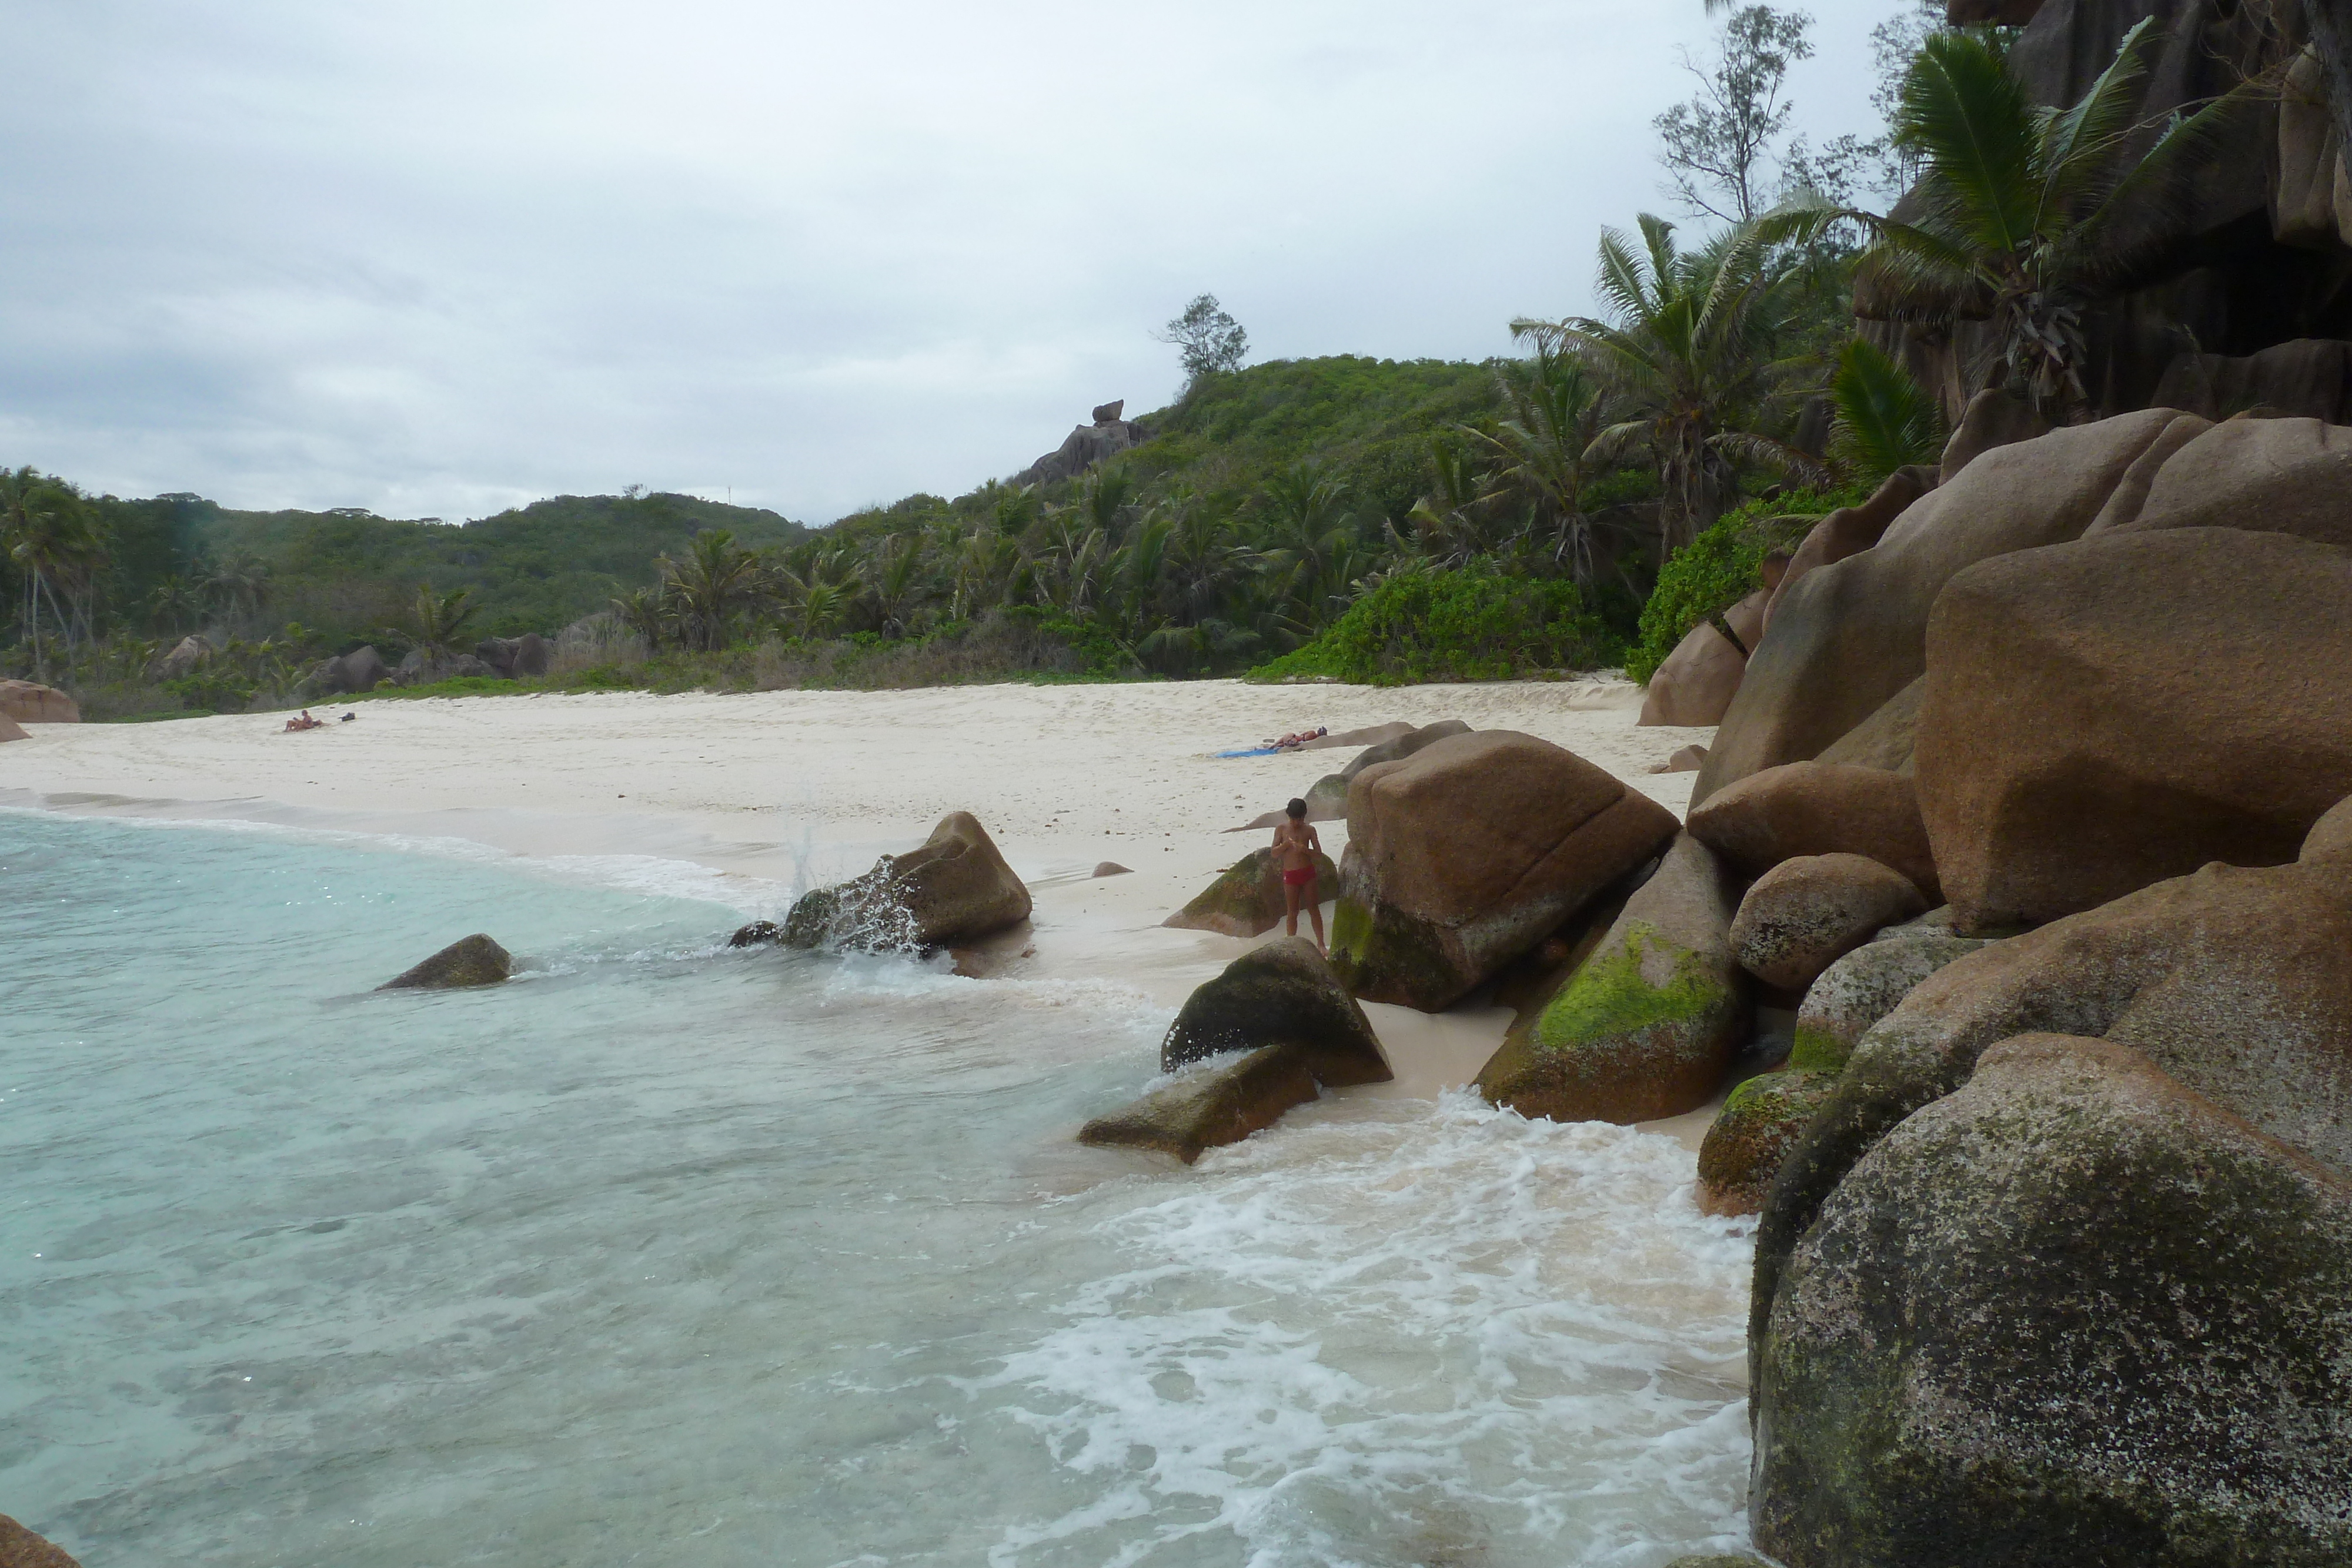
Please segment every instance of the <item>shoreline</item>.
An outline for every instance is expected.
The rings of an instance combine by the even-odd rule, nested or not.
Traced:
[[[1223,760],[1209,754],[1289,730],[1461,718],[1476,728],[1517,728],[1566,747],[1682,816],[1695,776],[1646,770],[1712,730],[1634,727],[1641,689],[1622,682],[1536,682],[1397,687],[1265,687],[1228,681],[1072,686],[958,686],[869,693],[551,694],[314,706],[329,728],[284,734],[284,715],[229,716],[145,725],[43,725],[0,750],[0,804],[119,821],[254,824],[397,841],[454,841],[549,864],[635,856],[717,873],[703,891],[668,890],[734,904],[745,918],[780,916],[795,891],[857,875],[881,854],[912,847],[949,810],[972,811],[1032,891],[1035,913],[1018,940],[986,944],[995,978],[1118,982],[1170,1009],[1256,943],[1159,925],[1268,834],[1229,832],[1353,759],[1351,748]],[[1469,1079],[1501,1041],[1507,1009],[1458,1009],[1437,1015],[1366,1005],[1398,1079],[1350,1095],[1426,1098]],[[1711,1111],[1645,1126],[1696,1145]],[[1335,861],[1346,844],[1345,822],[1318,824]],[[1095,878],[1103,861],[1130,867],[1130,874]]]

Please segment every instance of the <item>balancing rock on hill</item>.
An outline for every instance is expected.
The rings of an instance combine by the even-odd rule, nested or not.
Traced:
[[[1709,621],[1698,622],[1658,667],[1650,680],[1637,726],[1691,727],[1719,724],[1744,675],[1748,657],[1761,636],[1769,591],[1760,590],[1725,611],[1722,619],[1739,641],[1737,645]]]
[[[0,716],[23,724],[57,723],[78,723],[81,720],[78,704],[64,693],[47,685],[22,680],[0,680]]]
[[[2215,860],[2245,866],[2292,861],[2314,822],[2352,788],[2352,552],[2276,533],[2186,528],[2113,534],[1985,562],[1957,577],[1936,605],[1918,734],[1918,796],[1948,895],[1964,928],[2045,921],[2086,909]]]
[[[8,1516],[0,1513],[0,1568],[79,1568],[77,1562],[67,1552]]]
[[[1747,877],[1759,877],[1790,858],[1842,853],[1868,857],[1901,873],[1932,900],[1939,896],[1939,881],[1913,779],[1889,771],[1857,766],[1801,761],[1764,770],[1728,786],[1689,811],[1687,830]]]
[[[1226,871],[1210,887],[1162,924],[1166,927],[1203,930],[1242,938],[1255,937],[1284,923],[1286,916],[1286,901],[1280,856],[1270,847],[1253,852]],[[1339,871],[1328,857],[1318,852],[1313,857],[1318,874],[1317,897],[1329,897],[1339,887]]]
[[[1018,924],[1031,915],[1032,897],[975,817],[959,810],[942,819],[921,847],[903,854],[882,857],[869,873],[849,883],[809,893],[795,903],[784,921],[784,943],[802,949],[823,946],[887,951],[929,948],[955,939],[981,936]]]
[[[1087,1145],[1157,1148],[1190,1163],[1207,1148],[1238,1141],[1274,1123],[1290,1107],[1317,1099],[1320,1087],[1387,1082],[1392,1076],[1364,1013],[1309,941],[1288,937],[1262,946],[1234,961],[1220,976],[1198,988],[1181,1010],[1161,1045],[1161,1071],[1173,1073],[1222,1056],[1234,1059],[1186,1075],[1118,1112],[1088,1123],[1078,1136]]]
[[[2012,1038],[1986,1051],[1967,1085],[1893,1129],[1836,1188],[1788,1260],[1760,1341],[1753,1514],[1758,1547],[1794,1568],[1919,1568],[1977,1561],[2043,1568],[2352,1563],[2352,1186],[2115,1042],[2045,1034]]]
[[[1478,1074],[1475,1086],[1492,1103],[1560,1121],[1601,1120],[1627,1124],[1680,1114],[1705,1104],[1719,1086],[1744,1037],[1750,1015],[1751,983],[1732,955],[1729,936],[1741,884],[1716,854],[1686,832],[1676,836],[1654,873],[1629,899],[1598,946],[1546,1007],[1532,1030],[1515,1032]]]
[[[1149,436],[1140,425],[1120,418],[1124,407],[1122,400],[1096,407],[1091,423],[1076,427],[1060,447],[1013,476],[1011,483],[1015,487],[1054,483],[1078,477],[1099,464],[1141,444]]]
[[[1732,950],[1745,969],[1765,984],[1783,991],[1802,992],[1828,968],[1885,928],[1925,913],[1928,904],[1910,880],[1875,861],[1856,854],[1836,853],[1785,860],[1759,877],[1743,897],[1729,933]]]
[[[447,946],[377,989],[447,989],[477,988],[502,984],[511,977],[512,960],[508,951],[485,934],[475,934]]]
[[[1356,996],[1435,1011],[1450,1005],[1544,938],[1588,901],[1655,855],[1677,831],[1673,814],[1567,750],[1536,737],[1507,730],[1444,737],[1399,760],[1365,768],[1350,783],[1346,848],[1331,939],[1333,967]]]
[[[1992,449],[1903,512],[1874,548],[1811,571],[1783,590],[1694,789],[1694,805],[1748,775],[1790,762],[1812,759],[1926,672],[1928,614],[1946,585],[1963,570],[1998,555],[2075,539],[2092,524],[2131,467],[2179,416],[2172,410],[2149,410]]]

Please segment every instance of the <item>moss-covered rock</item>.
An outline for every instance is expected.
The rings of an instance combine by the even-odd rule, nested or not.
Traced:
[[[1840,1184],[1790,1258],[1761,1340],[1754,1513],[1759,1548],[1794,1568],[1918,1568],[1977,1563],[2016,1568],[2321,1568],[2352,1562],[2352,1185],[2168,1077],[2138,1053],[2107,1041],[2044,1035],[2015,1038],[1984,1051],[1969,1083],[1893,1129]]]
[[[1114,1113],[1089,1122],[1080,1130],[1079,1142],[1092,1145],[1154,1149],[1191,1164],[1208,1149],[1237,1142],[1276,1123],[1288,1109],[1318,1099],[1319,1087],[1304,1052],[1290,1045],[1272,1045],[1189,1073]]]
[[[378,988],[383,989],[445,989],[477,988],[501,984],[511,977],[512,962],[509,953],[485,934],[475,934],[452,944]]]
[[[1210,887],[1161,924],[1168,927],[1205,930],[1242,938],[1255,937],[1283,924],[1287,915],[1280,854],[1269,847],[1253,852],[1219,876]],[[1328,856],[1318,852],[1313,857],[1318,874],[1317,898],[1334,897],[1339,888],[1339,872]]]
[[[1783,1069],[1748,1080],[1731,1093],[1703,1142],[1697,1164],[1697,1202],[1703,1211],[1718,1217],[1759,1213],[1780,1164],[1807,1124],[1827,1100],[1835,1075]]]
[[[941,820],[923,845],[904,854],[882,857],[872,871],[849,883],[812,892],[794,904],[784,923],[784,943],[803,949],[822,946],[876,951],[920,950],[1005,929],[1030,917],[1032,898],[978,821],[967,812],[955,812]]]
[[[1738,900],[1738,886],[1714,853],[1686,834],[1677,838],[1655,873],[1632,896],[1596,949],[1543,1010],[1533,1029],[1507,1041],[1478,1075],[1477,1086],[1488,1100],[1532,1116],[1629,1124],[1683,1113],[1707,1103],[1735,1055],[1750,1015],[1750,982],[1729,953],[1728,932]]]
[[[1386,1082],[1392,1076],[1367,1017],[1309,940],[1286,937],[1265,945],[1239,957],[1189,998],[1162,1041],[1161,1071],[1172,1071],[1213,1056],[1279,1044],[1294,1048],[1323,1084],[1339,1085]]]

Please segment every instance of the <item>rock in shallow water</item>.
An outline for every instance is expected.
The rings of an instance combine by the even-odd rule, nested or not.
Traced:
[[[784,921],[785,944],[804,949],[825,946],[879,950],[919,949],[1003,930],[1030,917],[1032,896],[976,819],[964,811],[944,817],[922,846],[904,854],[885,857],[864,876],[839,886],[814,891],[796,902]]]
[[[501,984],[510,977],[512,966],[510,954],[487,935],[476,934],[449,946],[378,988],[382,989],[445,989],[477,988]]]
[[[1203,930],[1242,938],[1255,937],[1283,924],[1286,917],[1286,901],[1280,856],[1271,848],[1263,848],[1244,856],[1186,906],[1162,923],[1166,927]],[[1327,855],[1318,852],[1313,857],[1318,874],[1316,895],[1318,900],[1333,897],[1339,889],[1339,870]]]
[[[2244,1564],[2334,1565],[2352,1561],[2352,1186],[2171,1080],[2137,1052],[2107,1041],[2031,1035],[1987,1050],[1968,1086],[1914,1115],[1878,1144],[1832,1196],[1786,1267],[1761,1343],[1755,1515],[1759,1546],[1795,1568],[1917,1568],[1978,1561],[2033,1568],[2238,1568]]]
[[[1208,1149],[1240,1141],[1276,1122],[1287,1110],[1319,1098],[1319,1086],[1302,1052],[1286,1045],[1265,1046],[1230,1061],[1187,1074],[1175,1083],[1152,1092],[1120,1111],[1087,1123],[1079,1134],[1079,1142],[1096,1146],[1148,1148],[1170,1154],[1190,1165]]]
[[[1196,989],[1181,1009],[1161,1045],[1160,1070],[1169,1072],[1216,1055],[1278,1044],[1298,1049],[1321,1082],[1339,1084],[1387,1082],[1391,1075],[1368,1019],[1308,939],[1291,937],[1268,943],[1234,960],[1219,976]]]

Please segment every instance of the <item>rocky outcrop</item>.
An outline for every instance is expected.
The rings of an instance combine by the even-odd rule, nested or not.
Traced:
[[[1088,1145],[1157,1150],[1192,1165],[1208,1149],[1239,1142],[1276,1124],[1289,1109],[1318,1099],[1320,1092],[1316,1077],[1297,1051],[1277,1045],[1259,1048],[1238,1058],[1188,1073],[1117,1112],[1085,1124],[1077,1140]]]
[[[1255,937],[1281,925],[1287,915],[1280,855],[1271,848],[1262,848],[1241,859],[1182,909],[1161,923],[1167,927],[1202,930],[1236,937]],[[1326,854],[1314,855],[1318,880],[1317,893],[1326,898],[1338,891],[1339,878],[1338,869]]]
[[[1385,1082],[1391,1077],[1366,1015],[1309,940],[1293,936],[1268,943],[1233,961],[1220,976],[1197,988],[1180,1011],[1161,1044],[1160,1070],[1170,1072],[1216,1055],[1278,1045],[1300,1051],[1320,1082],[1335,1085]]]
[[[884,856],[869,873],[853,882],[807,894],[794,904],[784,923],[784,942],[793,946],[913,952],[1005,929],[1030,917],[1032,897],[975,817],[957,811],[942,819],[921,847],[901,855]]]
[[[1878,768],[1804,761],[1765,770],[1727,787],[1688,813],[1687,831],[1723,856],[1742,876],[1757,877],[1794,858],[1842,853],[1867,857],[1901,873],[1931,899],[1939,896],[1937,872],[1912,779]]]
[[[1083,1144],[1158,1149],[1190,1163],[1209,1148],[1238,1141],[1275,1123],[1288,1108],[1318,1099],[1320,1088],[1386,1082],[1392,1077],[1367,1018],[1309,941],[1289,938],[1265,945],[1241,957],[1189,998],[1161,1044],[1160,1070],[1183,1075],[1120,1111],[1088,1123],[1078,1135]]]
[[[26,725],[47,723],[79,723],[80,715],[78,704],[64,693],[47,685],[22,680],[0,680],[0,716]]]
[[[502,984],[511,977],[512,962],[509,953],[487,935],[475,934],[447,946],[377,989],[446,989],[477,988]]]
[[[1681,1114],[1705,1104],[1720,1084],[1745,1035],[1750,1014],[1750,982],[1731,954],[1729,933],[1741,890],[1732,873],[1706,846],[1686,833],[1678,835],[1654,873],[1633,894],[1599,945],[1542,1011],[1532,1030],[1515,1032],[1477,1076],[1476,1086],[1488,1101],[1532,1116],[1630,1124]]]
[[[2352,789],[2352,553],[2276,533],[2185,528],[2116,535],[1988,561],[1956,578],[1936,606],[1917,743],[1918,797],[1948,896],[1966,928],[2045,921],[2089,908],[2214,860],[2253,866],[2292,861],[2316,819]]]
[[[503,678],[532,677],[544,675],[548,671],[550,649],[546,641],[534,632],[517,638],[486,638],[476,646],[475,654],[492,674]]]
[[[1357,996],[1433,1011],[1447,1007],[1533,946],[1598,894],[1658,852],[1677,830],[1673,815],[1601,768],[1547,741],[1513,732],[1490,731],[1444,737],[1399,760],[1365,768],[1350,783],[1346,847],[1331,936],[1332,965]]]
[[[1903,513],[1874,549],[1814,570],[1785,589],[1695,787],[1694,804],[1750,774],[1790,762],[1813,759],[1927,671],[1928,615],[1948,583],[1972,565],[2017,551],[2075,539],[2092,524],[2133,465],[2179,416],[2172,410],[2149,410],[1992,449]]]
[[[393,678],[393,673],[373,645],[367,645],[346,654],[326,660],[311,673],[308,682],[322,695],[363,694]]]
[[[0,1568],[79,1568],[77,1562],[65,1552],[8,1516],[0,1515]]]
[[[728,945],[732,949],[742,949],[756,946],[782,945],[784,941],[784,928],[772,921],[761,920],[750,923],[737,929],[730,937]]]
[[[2315,419],[2334,425],[2352,424],[2352,343],[2326,339],[2295,339],[2242,357],[2186,350],[2171,361],[2156,387],[2152,401],[2159,405],[2180,408],[2218,421],[2258,410],[2265,413]]]
[[[161,656],[150,671],[151,678],[160,682],[184,678],[212,655],[214,650],[212,644],[201,635],[192,634],[184,637],[169,651]]]
[[[1696,1200],[1703,1212],[1722,1217],[1759,1213],[1782,1159],[1831,1092],[1835,1074],[1786,1069],[1752,1077],[1734,1090],[1706,1135],[1698,1155]]]
[[[1337,776],[1345,783],[1351,784],[1360,774],[1370,768],[1412,758],[1439,741],[1474,732],[1466,722],[1457,719],[1445,719],[1407,730],[1402,734],[1370,747],[1346,765]]]
[[[1150,437],[1141,425],[1120,418],[1124,400],[1096,407],[1092,423],[1076,427],[1057,450],[1044,456],[1011,479],[1015,487],[1057,483],[1079,477],[1100,464],[1135,447]]]
[[[2013,1039],[1987,1051],[1969,1084],[1891,1131],[1839,1186],[1788,1261],[1761,1343],[1754,1517],[1758,1546],[1794,1568],[1867,1563],[1895,1568],[1986,1560],[2040,1568],[2107,1565],[2334,1564],[2352,1560],[2352,1187],[2116,1043],[2044,1035]]]
[[[1829,1075],[1841,1071],[1866,1032],[1895,1010],[1919,985],[1954,961],[1986,946],[1985,940],[1959,937],[1935,927],[1910,925],[1895,928],[1854,949],[1824,970],[1806,990],[1798,1012],[1789,1063],[1793,1069]]]
[[[1838,853],[1788,859],[1763,874],[1745,894],[1730,930],[1731,948],[1743,967],[1764,984],[1784,991],[1802,992],[1833,964],[1885,927],[1924,913],[1928,906],[1915,885],[1898,873],[1859,854]]]
[[[1636,725],[1646,727],[1705,727],[1719,723],[1741,683],[1748,655],[1761,636],[1769,593],[1759,590],[1725,611],[1722,619],[1738,642],[1726,637],[1710,620],[1696,623],[1652,675]]]
[[[2352,862],[2326,859],[2258,870],[2216,865],[1967,955],[1934,974],[1863,1038],[1831,1098],[1791,1150],[1771,1188],[1758,1231],[1749,1348],[1757,1351],[1783,1265],[1843,1177],[1894,1126],[1967,1082],[1983,1051],[2003,1040],[2040,1031],[2106,1038],[2139,1050],[2173,1079],[2340,1174],[2352,1175]]]

